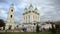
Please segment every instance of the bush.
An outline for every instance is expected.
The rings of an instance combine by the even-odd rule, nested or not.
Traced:
[[[55,27],[54,29],[54,24],[51,25],[52,27],[51,31],[52,33],[53,34],[57,33],[56,32]]]
[[[39,32],[39,28],[38,23],[36,27],[36,32]]]

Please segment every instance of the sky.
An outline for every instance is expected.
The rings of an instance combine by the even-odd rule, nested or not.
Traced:
[[[14,16],[14,21],[18,23],[22,22],[21,21],[23,11],[24,13],[24,8],[27,7],[29,7],[30,3],[34,6],[32,7],[37,7],[38,11],[40,14],[40,22],[51,21],[60,21],[60,0],[12,0],[14,1],[10,0],[0,0],[0,19],[2,19],[6,20],[7,19],[7,15],[10,7],[13,1],[15,10],[14,12],[15,18]]]

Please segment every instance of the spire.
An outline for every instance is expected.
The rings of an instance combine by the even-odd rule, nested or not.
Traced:
[[[31,7],[33,7],[31,3],[30,6]]]
[[[12,0],[12,2],[11,6],[14,6],[14,0]]]
[[[26,10],[27,10],[27,8],[23,9]]]
[[[27,9],[27,8],[25,8],[24,10],[26,13]]]
[[[36,7],[35,10],[38,10]]]
[[[32,2],[32,0],[30,0],[30,4],[29,8],[33,7]]]
[[[34,5],[30,4],[29,8],[33,8],[33,6]]]

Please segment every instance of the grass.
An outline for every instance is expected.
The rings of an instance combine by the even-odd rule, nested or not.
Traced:
[[[40,33],[32,32],[0,32],[0,34],[53,34],[50,32],[38,32]],[[60,34],[60,32],[56,32],[56,34]]]
[[[0,34],[50,34],[50,32],[38,32],[40,33],[32,32],[2,32],[4,33],[1,32]]]

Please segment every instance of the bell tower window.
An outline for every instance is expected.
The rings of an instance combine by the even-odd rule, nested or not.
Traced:
[[[12,12],[14,11],[12,10],[11,10]]]
[[[11,17],[12,19],[12,14]]]

